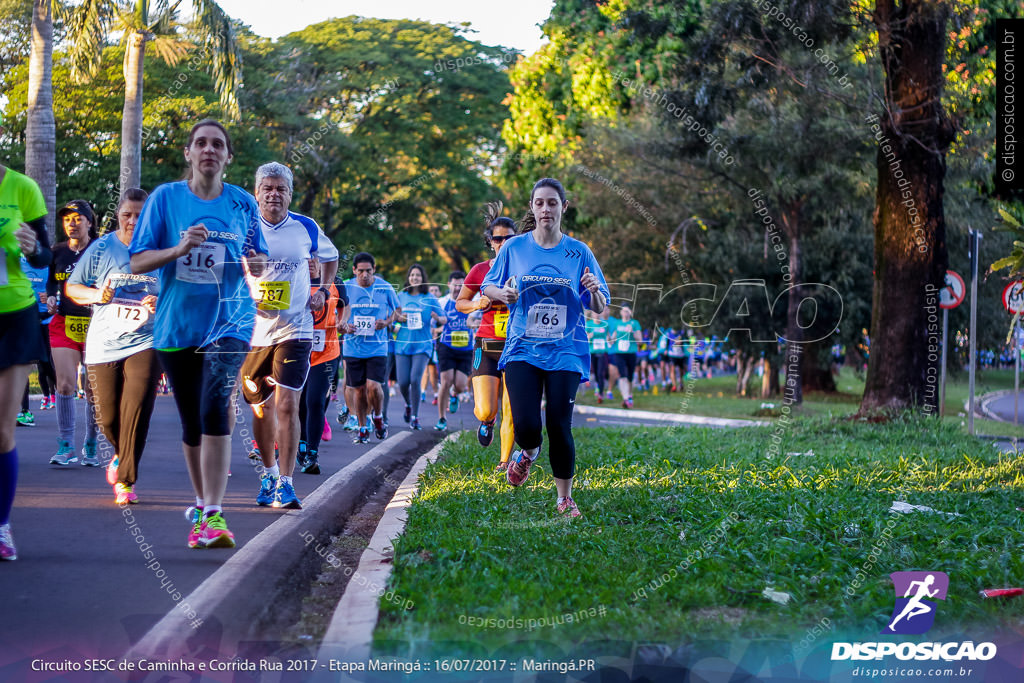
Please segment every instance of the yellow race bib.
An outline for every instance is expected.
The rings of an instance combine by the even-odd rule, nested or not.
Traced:
[[[260,301],[257,307],[261,310],[288,310],[290,303],[290,281],[264,281],[258,283],[260,295]]]
[[[90,317],[84,316],[67,316],[65,319],[65,334],[67,338],[73,341],[81,343],[85,342],[90,321]]]
[[[496,337],[503,338],[507,337],[507,328],[510,314],[506,311],[504,312],[495,312],[493,319],[493,324]]]
[[[451,346],[455,348],[463,348],[469,345],[469,331],[453,331],[451,334]]]

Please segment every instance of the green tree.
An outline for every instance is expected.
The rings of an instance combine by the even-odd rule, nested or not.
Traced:
[[[125,83],[124,105],[122,117],[120,191],[140,185],[142,176],[143,94],[144,63],[147,46],[151,46],[154,53],[171,66],[177,65],[197,43],[202,49],[202,54],[211,58],[213,77],[224,112],[234,120],[239,118],[237,92],[241,85],[241,61],[236,42],[234,24],[217,3],[210,0],[193,0],[194,18],[184,29],[187,39],[182,36],[178,10],[182,1],[156,0],[86,0],[71,9],[68,25],[69,56],[75,78],[88,79],[96,74],[105,45],[113,32],[119,33],[124,47],[123,67]]]

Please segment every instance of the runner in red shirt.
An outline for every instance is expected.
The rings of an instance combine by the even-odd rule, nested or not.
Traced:
[[[493,428],[501,398],[502,418],[500,429],[500,461],[495,470],[505,472],[514,443],[511,410],[507,392],[503,391],[502,373],[498,368],[498,362],[504,349],[509,313],[507,306],[499,302],[493,302],[482,294],[474,300],[494,260],[490,259],[473,266],[467,275],[456,303],[457,311],[468,314],[480,310],[484,311],[480,326],[477,332],[474,347],[472,381],[475,402],[474,413],[481,423],[478,430],[478,439],[482,446],[489,445],[493,437]],[[502,205],[501,201],[488,204],[485,208],[485,226],[484,237],[489,248],[496,254],[508,239],[516,235],[515,223],[509,218],[501,216]]]

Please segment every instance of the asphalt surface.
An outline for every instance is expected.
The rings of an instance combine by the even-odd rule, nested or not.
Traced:
[[[54,661],[120,657],[166,614],[182,607],[183,600],[238,550],[190,550],[186,544],[189,528],[183,513],[194,500],[181,452],[179,423],[172,396],[159,395],[136,487],[140,502],[125,509],[116,506],[103,467],[59,466],[48,464],[56,448],[56,410],[40,411],[33,401],[36,427],[18,427],[16,435],[20,461],[19,483],[11,523],[20,559],[0,564],[0,584],[5,598],[0,603],[0,680],[22,679],[26,662],[36,658]],[[225,500],[225,517],[240,549],[286,511],[256,506],[260,475],[247,455],[242,436],[251,432],[251,414],[246,407],[234,431],[230,482]],[[332,441],[323,443],[320,450],[321,476],[295,474],[295,486],[300,499],[308,495],[329,476],[350,464],[378,442],[357,446],[337,422],[333,403],[328,412],[334,432]],[[427,401],[419,410],[425,429],[416,434],[416,447],[425,452],[443,436],[432,429],[438,410]],[[655,424],[645,420],[576,415],[577,427]],[[469,404],[448,418],[449,432],[478,427]],[[402,420],[403,399],[392,397],[389,415],[392,433],[409,428]],[[82,448],[85,401],[76,401],[77,419],[76,449]],[[202,621],[203,605],[189,605]],[[260,587],[252,586],[253,600],[261,600]],[[101,462],[110,458],[101,443]],[[37,680],[56,680],[43,672]],[[150,560],[142,553],[152,551]]]
[[[36,426],[16,429],[20,466],[18,487],[11,522],[19,560],[0,563],[0,580],[4,598],[0,604],[0,681],[13,680],[9,674],[28,658],[43,657],[49,660],[118,657],[213,572],[236,550],[197,550],[186,547],[189,528],[183,513],[194,500],[181,450],[180,427],[172,396],[159,395],[135,490],[141,500],[124,511],[116,505],[103,467],[59,466],[47,464],[56,449],[56,410],[34,411]],[[251,413],[246,408],[234,431],[231,471],[225,502],[225,517],[241,548],[286,511],[256,506],[259,477],[239,436],[247,427],[251,433]],[[370,445],[355,445],[337,422],[333,404],[328,413],[334,429],[333,440],[322,444],[320,452],[321,476],[295,474],[295,489],[302,499],[329,476],[352,462],[379,442],[372,436]],[[427,403],[420,409],[427,429],[416,434],[424,452],[443,436],[430,428],[436,420],[436,408]],[[449,418],[449,431],[477,428],[469,406]],[[408,430],[402,419],[403,399],[394,397],[390,407],[391,430]],[[84,401],[76,401],[78,449],[84,438]],[[202,619],[202,605],[193,605],[197,618]],[[139,548],[153,552],[148,561]],[[259,589],[253,586],[253,599],[259,599]]]

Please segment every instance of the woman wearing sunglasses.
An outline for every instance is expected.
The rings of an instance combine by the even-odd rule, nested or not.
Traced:
[[[503,392],[503,374],[498,365],[505,344],[509,313],[508,307],[500,301],[493,301],[482,294],[474,300],[493,262],[492,258],[473,266],[468,273],[455,305],[459,312],[468,314],[481,309],[484,313],[475,340],[471,380],[475,399],[474,413],[479,421],[478,439],[482,446],[489,446],[493,437],[493,429],[500,403],[502,410],[502,420],[500,428],[500,461],[496,468],[499,473],[505,471],[514,445],[512,417],[507,392]],[[509,218],[501,216],[502,206],[501,201],[488,204],[485,208],[485,242],[496,256],[507,240],[515,236],[515,223]]]

